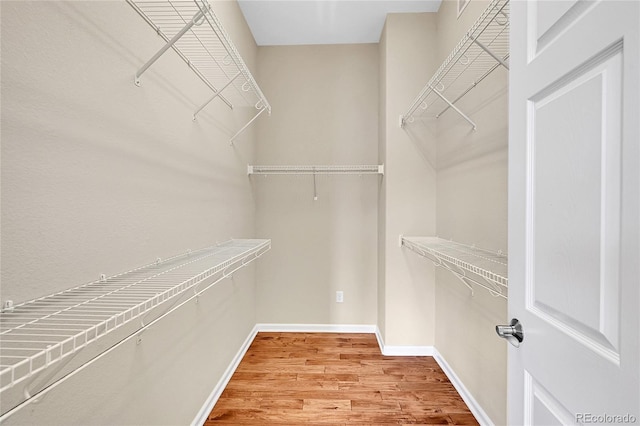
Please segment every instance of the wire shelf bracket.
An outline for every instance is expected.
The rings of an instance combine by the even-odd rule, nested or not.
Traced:
[[[171,47],[179,56],[212,91],[213,95],[195,110],[192,119],[196,120],[198,114],[217,97],[233,110],[235,106],[254,107],[257,111],[252,119],[230,138],[231,143],[259,116],[266,110],[271,115],[271,107],[247,66],[207,0],[127,0],[130,6],[146,21],[165,42],[164,46],[159,50],[136,72],[134,81],[137,86],[141,86],[141,76]],[[235,91],[229,92],[228,87],[235,87]]]
[[[496,253],[436,237],[406,237],[400,234],[399,245],[405,247],[430,260],[438,267],[443,267],[455,275],[470,291],[473,297],[474,293],[474,284],[490,292],[494,297],[508,298],[507,256],[500,252]]]
[[[105,336],[126,325],[133,326],[135,330],[131,336],[138,335],[150,325],[174,310],[180,296],[193,292],[189,299],[196,298],[209,288],[260,257],[271,248],[271,241],[263,239],[229,240],[229,241],[153,263],[121,274],[99,280],[51,295],[16,305],[4,307],[0,313],[0,396],[5,397],[7,392],[13,392],[18,384],[26,383],[22,398],[28,400],[33,395],[29,378],[37,379],[42,383],[48,382],[73,357],[86,347],[91,346],[96,348],[95,341],[105,342]],[[152,311],[160,316],[148,324],[146,319]],[[161,305],[166,307],[170,303],[165,313],[157,313],[154,309]]]
[[[508,71],[509,45],[509,0],[493,0],[463,37],[424,87],[404,114],[399,117],[399,124],[403,129],[407,124],[415,122],[416,117],[425,118],[438,118],[449,109],[453,109],[461,116],[476,130],[476,123],[454,105],[497,68],[502,66]]]

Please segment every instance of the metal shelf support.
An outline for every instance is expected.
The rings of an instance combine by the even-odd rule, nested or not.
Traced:
[[[220,96],[221,96],[221,92],[233,83],[235,79],[241,75],[241,71],[238,71],[235,76],[234,76],[221,88],[195,111],[193,115],[193,119],[195,122],[197,114],[216,98]]]
[[[499,57],[495,54],[486,46],[476,38],[469,34],[469,38],[482,49],[488,54],[492,57],[501,65],[506,69],[509,70],[509,66]]]
[[[474,131],[477,127],[474,121],[472,120],[458,108],[451,102],[442,94],[440,92],[430,85],[429,86],[435,94],[441,98],[449,107],[453,109],[460,115],[468,122],[472,125]]]
[[[257,114],[239,130],[230,138],[230,144],[233,145],[233,143],[237,137],[257,119],[267,108],[263,106],[263,107],[259,108],[259,110]]]
[[[471,83],[472,84],[451,102],[454,104],[457,102],[474,88],[497,68],[501,65],[497,62],[481,76],[476,80]],[[441,112],[435,115],[436,118],[439,118],[443,113],[447,111],[450,107],[447,105]],[[506,61],[509,57],[509,53],[504,57],[503,61]]]
[[[172,38],[150,59],[138,70],[135,75],[135,82],[136,86],[141,86],[140,78],[144,72],[160,58],[169,48],[173,47],[176,42],[200,20],[204,19],[204,14],[209,9],[202,9],[197,12],[189,22],[176,34]],[[201,20],[200,24],[203,22]],[[207,5],[209,8],[211,7]]]
[[[135,76],[136,85],[140,85],[140,77],[151,66],[171,47],[197,76],[213,91],[213,95],[207,95],[208,100],[197,109],[192,116],[193,120],[213,99],[220,98],[231,110],[241,106],[255,108],[259,111],[253,118],[230,138],[231,143],[266,110],[270,115],[271,107],[231,39],[214,12],[208,0],[126,0],[130,5],[155,31],[166,43],[157,53],[138,70]],[[234,91],[226,90],[231,86],[235,87]]]

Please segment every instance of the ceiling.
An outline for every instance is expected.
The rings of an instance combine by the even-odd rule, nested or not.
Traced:
[[[438,10],[441,0],[237,0],[256,41],[259,46],[280,45],[329,44],[364,43],[375,43],[379,42],[387,13],[434,12]]]

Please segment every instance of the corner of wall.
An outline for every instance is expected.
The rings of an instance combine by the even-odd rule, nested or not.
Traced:
[[[397,244],[398,234],[432,235],[435,230],[435,192],[436,182],[433,161],[435,139],[430,134],[425,138],[399,127],[399,116],[411,103],[424,84],[424,75],[435,67],[435,50],[429,48],[435,37],[435,14],[422,13],[418,14],[388,14],[380,46],[381,74],[381,100],[380,127],[381,131],[379,152],[384,155],[385,173],[380,209],[383,213],[379,230],[380,264],[379,293],[384,293],[379,309],[381,329],[388,344],[394,346],[431,346],[434,340],[434,275],[433,268],[420,260],[407,255]],[[427,48],[415,40],[427,41]]]
[[[507,72],[498,68],[455,104],[476,121],[477,129],[472,132],[468,123],[450,110],[437,120],[437,236],[491,250],[506,250],[507,208],[507,93],[508,89]],[[496,338],[493,327],[506,319],[507,311],[506,300],[493,297],[483,289],[477,288],[473,297],[447,270],[438,270],[436,274],[436,354],[450,372],[448,374],[467,394],[468,403],[481,422],[506,424],[506,348],[504,342]],[[437,55],[440,62],[445,59],[490,2],[484,0],[471,2],[458,17],[455,2],[443,1],[437,15]]]

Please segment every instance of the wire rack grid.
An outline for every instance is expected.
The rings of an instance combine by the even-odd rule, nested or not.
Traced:
[[[197,292],[198,284],[218,276],[227,276],[229,269],[237,270],[270,249],[270,240],[231,240],[221,244],[180,255],[117,275],[17,305],[0,313],[0,392],[4,391],[85,347],[110,332],[141,317],[155,307],[191,289]]]
[[[249,124],[264,111],[271,113],[271,106],[255,80],[230,37],[206,0],[126,0],[132,7],[167,43],[156,55],[136,73],[136,82],[139,86],[140,75],[170,47],[174,50],[214,93],[194,112],[194,120],[199,112],[217,97],[231,108],[236,106],[253,107],[258,111]],[[236,90],[228,90],[232,85]]]
[[[453,267],[452,272],[459,276],[459,271],[466,271],[474,274],[487,282],[487,285],[471,278],[473,282],[489,290],[493,294],[506,298],[508,287],[508,259],[506,255],[462,244],[436,237],[407,237],[401,236],[401,245],[425,257],[430,258],[438,264],[447,265],[449,270]]]
[[[417,118],[438,118],[449,109],[453,108],[472,124],[475,130],[475,124],[461,111],[454,104],[463,97],[492,72],[497,68],[503,65],[508,68],[509,48],[509,0],[493,0],[463,37],[421,91],[406,112],[401,117],[401,126],[411,123]]]

